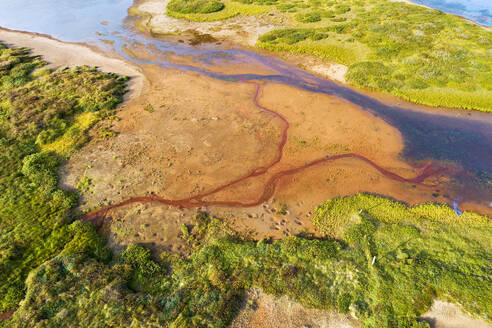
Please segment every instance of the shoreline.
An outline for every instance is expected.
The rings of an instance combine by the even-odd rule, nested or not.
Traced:
[[[125,75],[131,78],[128,87],[129,92],[125,96],[125,101],[138,97],[141,94],[145,80],[145,77],[139,68],[121,59],[115,58],[107,54],[102,53],[100,50],[83,43],[64,42],[47,35],[34,32],[18,31],[0,27],[0,42],[9,46],[30,48],[33,55],[40,55],[48,64],[44,68],[58,69],[64,67],[70,67],[87,65],[96,67],[102,71],[109,73],[115,73],[119,75]]]

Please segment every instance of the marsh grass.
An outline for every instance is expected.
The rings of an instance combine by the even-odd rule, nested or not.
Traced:
[[[256,15],[261,14],[269,10],[269,6],[263,5],[252,4],[248,4],[226,0],[224,2],[225,6],[222,10],[211,13],[206,14],[202,13],[183,13],[175,11],[168,7],[167,15],[172,16],[170,17],[180,18],[192,21],[203,22],[223,20],[236,16],[240,14],[245,15]]]
[[[51,72],[38,70],[45,64],[39,57],[31,56],[27,48],[6,48],[0,44],[0,164],[0,250],[0,312],[17,307],[25,292],[25,280],[30,270],[68,249],[73,250],[79,246],[100,259],[107,259],[110,253],[92,244],[100,238],[90,224],[72,223],[71,210],[77,203],[77,195],[58,189],[57,165],[86,140],[86,131],[98,120],[105,117],[103,113],[110,113],[123,98],[126,78],[100,72],[94,68],[82,67]]]
[[[42,319],[49,325],[83,327],[88,321],[97,326],[113,325],[119,327],[129,322],[142,327],[164,326],[175,327],[227,327],[241,304],[245,290],[255,286],[272,295],[287,295],[306,306],[356,315],[364,327],[428,327],[427,323],[418,321],[419,315],[427,311],[436,297],[459,303],[469,312],[487,320],[492,320],[490,273],[492,224],[488,218],[468,211],[458,218],[448,206],[429,204],[409,207],[391,200],[367,194],[360,194],[355,196],[331,200],[316,209],[314,222],[326,239],[318,239],[295,236],[276,241],[243,239],[220,220],[202,213],[198,214],[191,226],[182,226],[182,237],[188,244],[188,255],[183,256],[163,251],[158,262],[152,258],[148,249],[137,245],[128,247],[111,266],[89,259],[81,260],[78,255],[59,257],[44,264],[29,275],[27,297],[12,321],[20,327],[26,327]]]
[[[346,78],[349,83],[360,87],[386,92],[413,102],[434,106],[491,111],[492,87],[492,33],[455,16],[419,6],[385,0],[358,1],[352,0],[316,1],[306,0],[300,1],[278,0],[274,1],[226,1],[221,11],[209,14],[180,14],[169,10],[169,15],[196,21],[211,21],[225,19],[239,14],[252,15],[268,12],[279,12],[293,22],[293,27],[276,29],[265,34],[259,38],[257,46],[269,50],[311,54],[349,66]]]

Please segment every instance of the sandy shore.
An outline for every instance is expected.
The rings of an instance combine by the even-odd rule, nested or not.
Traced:
[[[421,318],[430,323],[432,328],[460,328],[464,327],[483,328],[492,328],[492,324],[480,319],[474,318],[463,312],[459,305],[436,299],[433,304],[430,310],[424,314],[423,314]]]
[[[26,47],[32,49],[32,53],[40,56],[50,64],[47,67],[54,69],[65,67],[81,66],[83,65],[94,66],[105,72],[110,72],[131,77],[129,87],[130,93],[126,96],[130,98],[137,97],[141,94],[145,78],[140,69],[120,59],[112,58],[108,55],[100,53],[88,46],[82,44],[61,42],[48,36],[33,33],[14,31],[6,29],[0,28],[0,41],[8,46],[21,47]]]

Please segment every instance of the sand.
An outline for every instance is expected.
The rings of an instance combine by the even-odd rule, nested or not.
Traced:
[[[94,66],[105,72],[110,72],[131,77],[129,88],[130,92],[126,98],[138,97],[142,90],[144,83],[144,77],[140,69],[125,61],[110,57],[110,54],[102,54],[83,44],[71,43],[62,42],[47,36],[30,33],[14,31],[0,28],[0,41],[8,46],[21,47],[27,47],[31,49],[33,54],[40,56],[50,64],[46,67],[53,69],[86,65],[90,66]]]
[[[143,16],[142,20],[139,25],[152,33],[169,34],[179,33],[191,31],[203,34],[208,34],[218,39],[227,39],[240,44],[251,46],[255,45],[259,36],[279,27],[272,23],[272,17],[264,15],[254,16],[248,16],[240,15],[222,21],[206,22],[195,22],[174,18],[166,15],[168,0],[162,1],[151,0],[142,3],[134,7],[133,11],[138,13]]]
[[[437,299],[434,302],[430,310],[421,316],[422,319],[430,323],[432,328],[492,328],[492,324],[472,317],[463,312],[459,305],[441,300]]]
[[[236,318],[232,321],[231,328],[261,328],[265,327],[286,328],[359,328],[361,324],[349,316],[337,313],[333,311],[324,311],[307,308],[285,296],[277,297],[269,295],[256,288],[252,288],[247,292],[246,299]]]

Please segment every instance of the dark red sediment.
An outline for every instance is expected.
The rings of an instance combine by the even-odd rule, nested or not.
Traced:
[[[178,206],[184,208],[190,208],[206,206],[251,207],[259,205],[272,197],[275,191],[278,182],[283,177],[298,173],[315,166],[332,162],[342,159],[349,158],[358,159],[372,166],[387,178],[405,183],[417,184],[430,187],[436,187],[433,185],[427,185],[423,182],[428,178],[442,173],[447,169],[432,162],[423,167],[420,174],[413,178],[405,178],[380,166],[373,161],[361,155],[353,153],[342,154],[331,156],[326,156],[310,162],[302,166],[278,172],[272,175],[268,180],[263,188],[262,192],[256,200],[251,202],[208,200],[203,199],[209,196],[212,196],[244,181],[250,178],[260,176],[266,174],[270,169],[281,161],[287,138],[288,130],[290,126],[288,121],[280,114],[259,104],[258,100],[261,89],[261,83],[242,81],[245,83],[254,84],[256,88],[253,101],[256,106],[263,111],[269,113],[279,119],[283,125],[281,139],[278,145],[276,156],[272,162],[265,166],[259,167],[244,176],[209,191],[186,198],[182,199],[168,199],[155,195],[133,197],[119,203],[110,205],[86,214],[81,218],[84,220],[93,221],[105,217],[109,211],[135,203],[141,203],[156,202],[168,205]]]
[[[2,313],[0,313],[0,322],[2,322],[2,321],[10,319],[14,313],[15,313],[16,309],[11,309],[13,310],[6,311]]]

